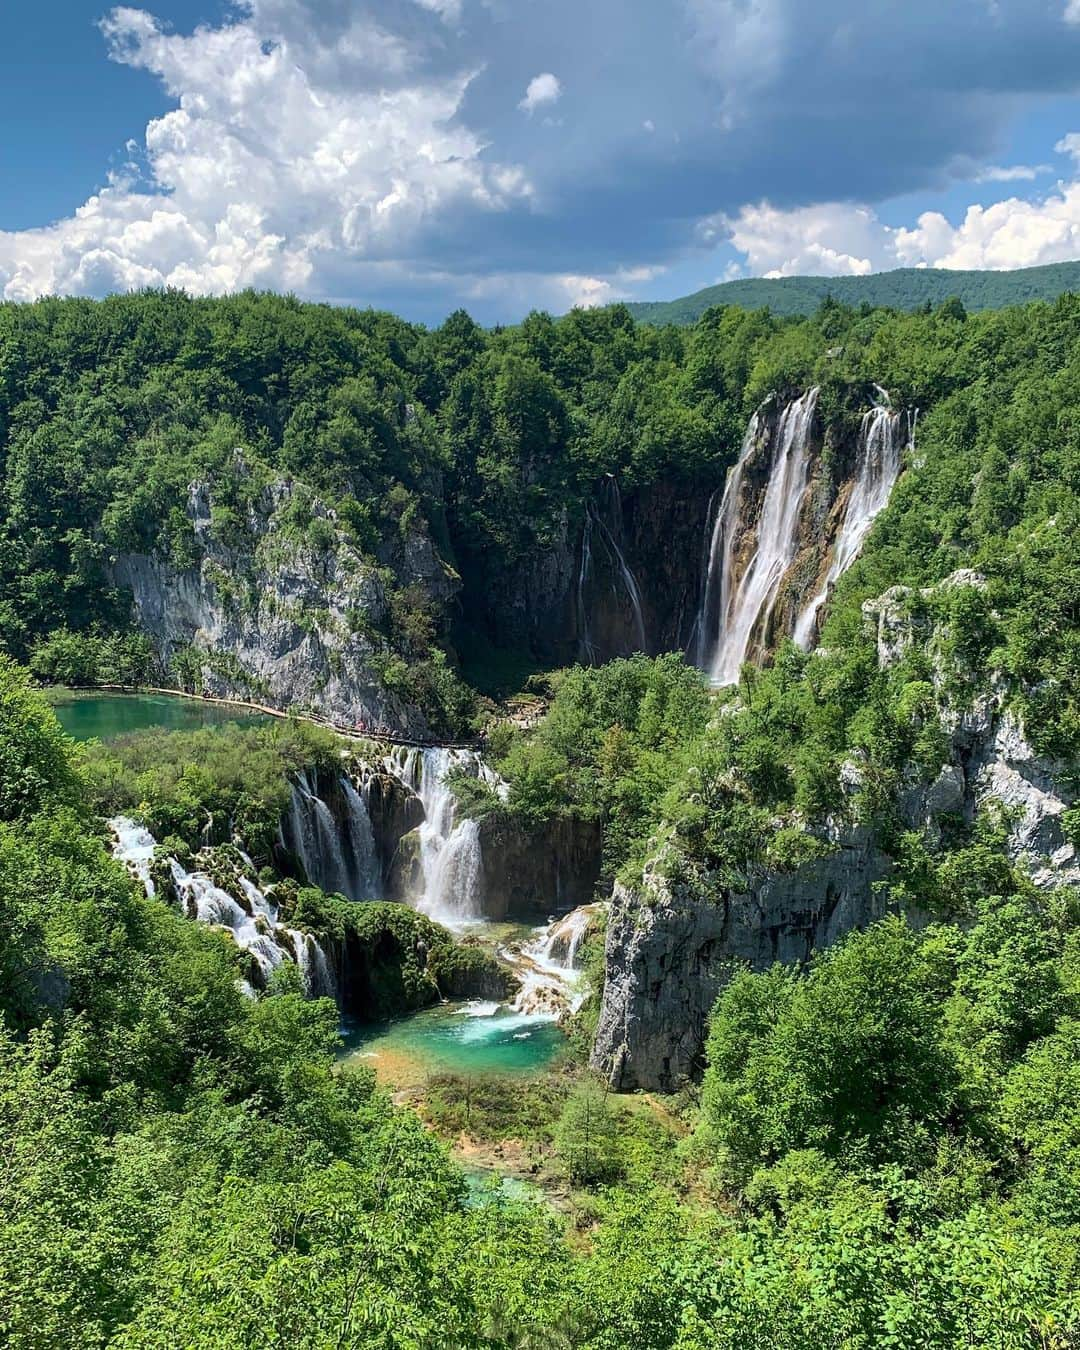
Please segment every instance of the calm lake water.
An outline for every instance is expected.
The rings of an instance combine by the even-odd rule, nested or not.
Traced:
[[[346,1058],[371,1065],[382,1080],[400,1087],[420,1084],[435,1073],[487,1073],[528,1075],[545,1069],[565,1039],[554,1020],[515,1012],[503,1005],[476,1001],[464,1004],[440,1005],[382,1026],[345,1026]]]
[[[109,740],[128,733],[148,728],[163,728],[173,730],[189,730],[227,722],[251,723],[260,720],[260,716],[240,709],[163,695],[57,691],[49,698],[60,722],[69,735],[80,741],[94,739]]]

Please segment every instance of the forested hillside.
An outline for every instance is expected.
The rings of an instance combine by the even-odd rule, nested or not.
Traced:
[[[902,268],[865,276],[802,276],[740,279],[721,283],[671,301],[634,302],[627,306],[637,320],[654,325],[695,323],[710,306],[733,305],[749,309],[766,307],[780,316],[811,315],[827,297],[843,304],[911,310],[927,305],[936,306],[955,296],[970,310],[996,309],[1037,300],[1052,301],[1065,293],[1080,290],[1080,262],[1067,262],[1005,271],[926,268]]]

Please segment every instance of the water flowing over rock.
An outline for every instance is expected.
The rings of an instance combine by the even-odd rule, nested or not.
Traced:
[[[829,564],[822,586],[800,614],[795,627],[794,640],[805,650],[810,649],[817,631],[819,614],[837,580],[857,558],[872,523],[887,503],[901,468],[904,417],[887,406],[887,401],[864,414],[859,432],[855,476],[847,497],[839,530],[831,548]],[[908,418],[908,445],[914,434],[914,418]]]
[[[412,902],[425,914],[448,927],[459,928],[484,918],[484,873],[479,822],[460,815],[448,776],[460,770],[479,778],[498,791],[505,791],[505,785],[475,752],[434,747],[404,748],[386,759],[387,766],[419,797],[425,816],[415,832],[419,875],[412,885]]]
[[[809,478],[811,437],[819,390],[814,388],[785,407],[774,428],[757,415],[752,419],[739,459],[729,475],[712,530],[705,590],[698,626],[698,660],[715,685],[736,683],[742,664],[768,643],[770,621],[784,577],[799,549],[798,525]],[[755,521],[749,521],[746,487],[749,468],[757,469],[765,456],[767,481]],[[761,436],[762,427],[768,427],[769,434]]]
[[[577,958],[589,930],[596,924],[604,905],[590,904],[576,909],[540,929],[532,941],[514,949],[503,949],[502,956],[519,981],[519,989],[513,1003],[514,1010],[521,1013],[542,1014],[559,1017],[577,1010],[588,992],[577,965]]]
[[[335,996],[335,981],[325,951],[313,935],[279,924],[277,907],[271,897],[240,871],[235,877],[238,895],[232,895],[203,871],[189,871],[174,858],[167,859],[167,867],[179,906],[190,919],[227,931],[237,946],[248,954],[252,963],[250,974],[254,983],[263,989],[277,968],[290,959],[299,967],[306,992],[312,997]],[[116,817],[108,822],[114,838],[113,855],[126,864],[153,898],[156,889],[150,873],[156,845],[151,833],[127,817]]]
[[[298,860],[309,883],[329,893],[338,893],[357,901],[380,898],[382,891],[382,870],[371,822],[364,798],[345,773],[332,784],[337,811],[321,796],[309,773],[301,770],[291,784],[291,804],[280,826],[280,845]]]
[[[599,505],[588,501],[582,535],[577,587],[577,604],[581,654],[584,660],[594,663],[632,652],[648,652],[649,647],[639,585],[626,559],[623,543],[623,508],[617,481],[611,474],[603,480]]]
[[[751,418],[737,461],[729,473],[722,493],[711,502],[703,555],[703,581],[697,618],[687,653],[716,686],[735,683],[744,662],[758,662],[788,634],[806,650],[813,644],[823,609],[837,580],[857,558],[872,524],[886,505],[900,471],[904,447],[912,445],[918,412],[893,410],[886,391],[875,385],[876,404],[862,416],[857,434],[847,435],[835,425],[817,431],[817,388],[780,407],[771,396]]]

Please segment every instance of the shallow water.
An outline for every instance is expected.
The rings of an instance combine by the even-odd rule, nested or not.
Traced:
[[[421,1011],[409,1017],[377,1026],[345,1025],[345,1061],[369,1064],[383,1081],[398,1087],[417,1086],[436,1073],[491,1073],[503,1075],[527,1075],[545,1070],[565,1038],[553,1018],[519,1013],[492,1002],[475,1001],[467,1004],[446,1004]]]
[[[192,730],[228,721],[248,724],[261,719],[259,714],[249,713],[235,706],[219,705],[166,695],[54,691],[49,700],[64,730],[77,741],[94,739],[110,740],[130,732],[151,728],[174,730]]]

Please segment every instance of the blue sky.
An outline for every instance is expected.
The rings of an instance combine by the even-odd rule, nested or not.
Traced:
[[[0,50],[0,290],[10,299],[169,284],[211,294],[250,285],[387,308],[433,323],[460,303],[485,322],[514,320],[531,308],[670,297],[734,275],[865,272],[903,265],[1016,267],[1080,256],[1080,0],[655,0],[165,0],[146,9],[49,0],[7,7]]]

